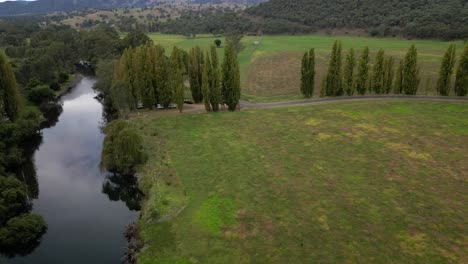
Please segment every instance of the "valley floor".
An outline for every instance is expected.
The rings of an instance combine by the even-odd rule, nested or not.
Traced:
[[[139,256],[139,263],[309,263],[317,262],[410,263],[438,263],[463,262],[467,257],[465,237],[468,232],[466,228],[468,173],[468,104],[464,102],[445,102],[396,99],[392,100],[357,101],[304,106],[292,106],[269,109],[252,109],[231,113],[195,113],[179,115],[162,115],[157,112],[134,113],[130,123],[142,133],[149,160],[142,170],[141,186],[147,197],[139,224],[145,245]]]

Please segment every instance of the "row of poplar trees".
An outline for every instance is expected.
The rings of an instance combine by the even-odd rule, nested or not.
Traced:
[[[203,102],[207,111],[211,111],[218,112],[220,105],[227,105],[230,111],[235,111],[239,103],[240,97],[240,71],[235,46],[229,42],[225,49],[223,64],[220,68],[215,46],[211,46],[210,52],[204,54],[199,47],[192,48],[189,53],[188,77],[193,100],[197,103]]]
[[[207,111],[219,111],[221,105],[226,104],[231,111],[235,110],[239,102],[240,96],[240,76],[237,55],[232,44],[228,44],[225,50],[224,60],[221,68],[216,51],[216,46],[212,46],[209,52],[203,53],[199,47],[194,48],[188,53],[174,46],[170,57],[165,56],[165,51],[160,45],[145,45],[125,50],[120,59],[115,63],[113,79],[110,94],[113,106],[123,114],[134,109],[143,107],[151,109],[158,104],[166,108],[172,103],[176,104],[178,108],[182,113],[185,97],[185,79],[188,75],[192,97],[196,103],[204,102]]]
[[[417,48],[413,45],[410,47],[404,59],[399,62],[395,71],[395,59],[391,56],[385,56],[385,50],[381,49],[377,52],[372,69],[370,65],[369,47],[363,49],[358,62],[356,59],[355,51],[351,48],[346,56],[345,61],[344,70],[342,64],[342,44],[337,40],[333,46],[327,73],[322,82],[322,86],[320,92],[320,96],[341,96],[345,94],[351,96],[356,93],[363,95],[367,93],[382,94],[389,94],[393,88],[393,93],[398,94],[416,95],[420,81],[420,71],[417,60]],[[450,94],[451,80],[455,66],[456,56],[455,45],[450,45],[442,61],[437,86],[437,90],[440,95],[446,96]],[[315,51],[312,49],[305,53],[302,60],[301,75],[301,93],[307,98],[312,97],[314,93],[315,79]],[[466,44],[458,65],[455,83],[455,93],[459,96],[465,96],[468,91],[468,44]],[[357,72],[354,71],[357,66]]]

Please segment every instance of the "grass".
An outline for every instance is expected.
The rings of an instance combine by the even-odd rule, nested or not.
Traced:
[[[259,110],[250,110],[233,113],[162,115],[157,112],[135,113],[130,122],[143,136],[149,160],[142,170],[141,186],[148,195],[139,223],[142,237],[146,244],[139,256],[139,263],[344,263],[464,263],[467,257],[466,236],[468,157],[466,146],[468,139],[468,104],[399,100],[338,103]]]
[[[387,55],[392,55],[398,60],[403,58],[411,44],[415,44],[419,53],[419,62],[421,69],[421,80],[420,93],[426,93],[425,88],[427,80],[430,79],[429,94],[435,93],[435,85],[442,56],[449,44],[453,43],[457,44],[458,52],[461,53],[463,42],[447,42],[432,40],[409,40],[398,38],[378,38],[347,36],[308,35],[298,36],[288,36],[246,36],[242,41],[245,47],[239,54],[243,94],[244,99],[261,102],[276,101],[280,99],[290,100],[299,97],[300,65],[303,53],[310,48],[316,48],[317,68],[316,87],[320,87],[322,79],[326,72],[330,52],[334,41],[339,40],[343,43],[344,55],[350,47],[356,49],[358,57],[360,50],[367,46],[371,49],[372,62],[379,48],[385,49]],[[155,43],[163,45],[170,52],[174,45],[187,50],[195,46],[199,46],[207,50],[217,37],[206,35],[201,35],[194,38],[188,38],[176,35],[150,34]],[[218,50],[218,54],[222,59],[223,52],[222,48]],[[253,45],[254,41],[261,41],[259,46]],[[318,96],[319,89],[315,89]]]

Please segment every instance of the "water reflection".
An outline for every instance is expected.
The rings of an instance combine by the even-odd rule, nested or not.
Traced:
[[[107,178],[103,184],[102,191],[104,193],[108,196],[111,201],[122,201],[125,203],[129,210],[136,211],[141,210],[140,203],[143,197],[143,193],[138,189],[137,184],[137,178],[132,176],[121,176],[117,174],[110,174]]]
[[[21,168],[30,189],[31,197],[37,198],[34,202],[33,212],[42,215],[47,223],[48,229],[41,242],[33,252],[27,256],[8,259],[0,259],[0,263],[45,263],[49,264],[60,263],[76,264],[80,263],[120,263],[127,242],[122,234],[126,225],[136,219],[139,201],[141,194],[136,188],[135,182],[109,177],[98,169],[102,147],[103,135],[100,130],[102,123],[102,105],[94,98],[97,94],[92,90],[95,80],[85,77],[71,92],[62,98],[63,113],[60,107],[56,112],[58,119],[46,125],[42,132],[42,142],[38,148],[31,148],[31,161]],[[20,255],[28,254],[31,250],[25,249]]]

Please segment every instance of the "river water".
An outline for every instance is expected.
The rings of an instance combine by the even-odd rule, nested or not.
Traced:
[[[62,97],[63,111],[55,125],[42,131],[43,141],[34,155],[38,188],[38,198],[33,201],[33,212],[42,215],[47,223],[48,229],[42,238],[41,243],[28,256],[17,256],[10,259],[0,258],[0,263],[51,264],[59,263],[76,264],[90,263],[109,264],[121,263],[121,258],[125,251],[126,242],[122,234],[126,225],[135,220],[138,214],[135,201],[129,200],[136,186],[127,186],[128,182],[122,181],[115,177],[110,180],[107,173],[100,172],[99,168],[100,156],[104,137],[100,128],[103,124],[102,114],[103,110],[101,103],[93,98],[97,95],[92,88],[95,82],[92,78],[84,78],[71,92]]]

